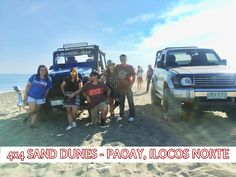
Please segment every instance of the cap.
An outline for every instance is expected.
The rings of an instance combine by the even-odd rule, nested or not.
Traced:
[[[19,86],[13,86],[13,89],[16,91],[20,91],[20,90]]]
[[[92,71],[90,74],[90,76],[99,76],[99,73],[96,71]]]
[[[112,60],[108,60],[107,63],[108,67],[110,65],[115,65],[115,64]]]

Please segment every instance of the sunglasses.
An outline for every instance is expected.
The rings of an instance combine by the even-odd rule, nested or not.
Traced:
[[[97,76],[97,75],[90,74],[90,78],[91,77]]]
[[[40,69],[41,72],[46,72],[48,70],[44,69]]]

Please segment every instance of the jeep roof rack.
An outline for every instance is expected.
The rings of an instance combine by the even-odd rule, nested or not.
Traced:
[[[73,49],[79,49],[83,48],[86,49],[84,48],[88,49],[92,49],[98,46],[96,45],[87,45],[89,44],[85,42],[83,43],[79,43],[65,44],[64,43],[63,48],[58,48],[57,51],[67,51]]]
[[[186,46],[184,47],[169,47],[162,49],[164,50],[171,49],[175,49],[188,48],[199,48],[196,46]]]
[[[86,42],[81,42],[79,43],[75,43],[63,44],[63,48],[73,48],[85,46],[88,46],[88,43]]]

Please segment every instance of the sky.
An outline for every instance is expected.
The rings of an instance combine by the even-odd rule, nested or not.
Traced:
[[[29,74],[36,72],[38,65],[44,64],[49,67],[52,63],[52,53],[64,44],[69,43],[87,42],[90,44],[97,44],[106,54],[106,60],[111,59],[118,64],[119,60],[119,55],[123,53],[127,54],[128,62],[134,66],[141,65],[146,68],[148,64],[153,64],[156,51],[166,47],[181,46],[194,46],[212,48],[219,54],[221,58],[226,59],[230,65],[236,66],[236,55],[235,50],[236,34],[236,0],[137,0],[46,0],[0,0],[0,73]]]

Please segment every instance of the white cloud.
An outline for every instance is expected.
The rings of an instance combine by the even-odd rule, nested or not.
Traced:
[[[148,21],[152,19],[155,19],[156,17],[157,16],[153,13],[149,13],[147,14],[143,14],[135,17],[129,18],[126,20],[125,19],[125,24],[132,24],[142,22]]]
[[[181,0],[178,5],[175,5],[175,7],[171,7],[166,11],[161,14],[158,18],[164,19],[167,21],[172,19],[176,17],[181,17],[186,16],[197,13],[207,10],[210,8],[214,8],[218,6],[220,6],[222,1],[216,1],[218,0],[212,1],[213,0],[203,1],[203,0],[196,4],[191,4],[187,1]]]
[[[235,22],[236,16],[235,11],[236,5],[236,1],[216,1],[208,0],[208,1],[197,3],[199,4],[181,4],[175,8],[171,9],[161,16],[166,18],[164,24],[156,24],[151,31],[151,35],[145,38],[144,38],[142,42],[138,44],[140,50],[146,50],[154,52],[162,48],[169,46],[179,46],[196,45],[200,47],[206,47],[213,48],[219,53],[221,57],[226,58],[232,59],[231,61],[235,66],[236,64],[235,44],[236,40],[236,26]]]

